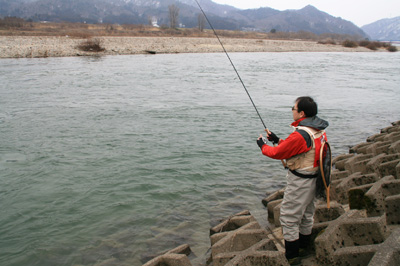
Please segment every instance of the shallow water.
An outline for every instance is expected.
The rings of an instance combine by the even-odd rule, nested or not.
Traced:
[[[94,265],[99,262],[108,265],[140,265],[156,254],[188,242],[197,257],[192,262],[201,264],[209,247],[208,230],[222,219],[248,208],[262,224],[266,224],[266,211],[260,203],[266,192],[271,192],[283,187],[285,173],[280,163],[262,156],[255,141],[263,126],[236,75],[224,54],[178,54],[174,55],[144,55],[89,58],[4,59],[0,61],[0,201],[0,265]],[[230,55],[268,128],[283,138],[290,133],[291,107],[296,97],[311,94],[319,104],[319,117],[329,120],[328,136],[335,155],[347,153],[350,146],[358,144],[399,118],[400,104],[400,53],[236,53]]]

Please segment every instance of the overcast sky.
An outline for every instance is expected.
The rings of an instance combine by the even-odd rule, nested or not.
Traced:
[[[227,0],[212,0],[213,2],[221,4],[227,4],[242,9],[246,9],[264,7],[268,7],[279,10],[294,9],[300,9],[308,5],[312,5],[321,11],[325,12],[335,17],[340,17],[343,19],[348,20],[360,27],[384,18],[391,18],[400,16],[400,0],[382,0],[378,1],[366,0],[312,0],[310,1],[304,0]]]

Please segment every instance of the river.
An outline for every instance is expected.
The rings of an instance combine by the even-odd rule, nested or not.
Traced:
[[[280,163],[261,155],[255,139],[263,130],[263,125],[225,54],[151,55],[25,59],[0,59],[0,205],[0,264],[5,266],[40,265],[140,265],[161,252],[185,243],[190,245],[196,257],[192,258],[193,264],[201,264],[210,245],[208,233],[210,228],[236,212],[248,209],[262,224],[266,224],[267,212],[260,202],[266,194],[283,187],[285,172]],[[377,52],[373,53],[234,53],[230,55],[243,81],[268,128],[284,139],[291,131],[292,114],[291,107],[298,96],[311,95],[318,103],[320,117],[331,122],[327,132],[334,155],[348,153],[348,149],[400,119],[400,53]]]

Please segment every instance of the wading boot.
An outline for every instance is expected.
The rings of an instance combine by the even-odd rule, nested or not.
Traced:
[[[299,236],[299,257],[304,258],[311,256],[312,252],[311,238],[311,234],[309,235],[304,235],[300,233]]]
[[[293,241],[286,241],[285,239],[285,255],[290,265],[300,265],[301,261],[300,257],[299,256],[299,240]]]

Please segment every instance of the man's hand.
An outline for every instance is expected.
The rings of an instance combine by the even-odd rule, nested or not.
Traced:
[[[272,132],[267,129],[265,130],[267,133],[267,139],[273,143],[274,144],[279,144],[279,142],[280,138],[278,137]]]
[[[260,135],[258,139],[257,138],[257,143],[260,148],[261,150],[262,148],[262,146],[266,144],[265,141],[265,140],[261,134]]]

